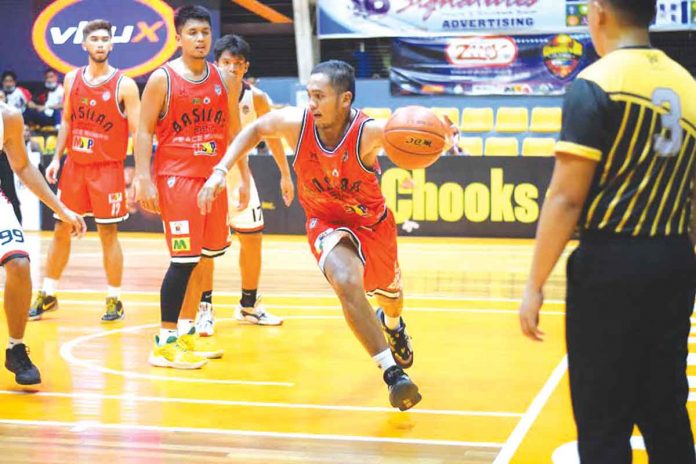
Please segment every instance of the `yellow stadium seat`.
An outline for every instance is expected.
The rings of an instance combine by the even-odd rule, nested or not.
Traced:
[[[553,156],[554,153],[555,139],[550,137],[538,138],[534,137],[530,137],[523,140],[522,155],[525,156]]]
[[[380,107],[367,107],[360,110],[371,118],[376,119],[387,119],[391,116],[392,112],[390,108]]]
[[[55,135],[51,135],[47,137],[46,136],[45,147],[46,153],[55,153],[56,148],[57,138]]]
[[[500,107],[497,112],[496,123],[495,128],[496,132],[509,133],[527,132],[529,123],[529,117],[527,108],[523,107]]]
[[[45,145],[45,138],[42,136],[31,136],[31,141],[33,145],[34,143],[39,147],[39,151],[43,154],[44,153],[46,148]]]
[[[494,113],[492,108],[464,108],[461,121],[461,130],[464,132],[488,132],[493,129]]]
[[[549,133],[560,132],[562,116],[562,111],[560,107],[535,107],[532,111],[530,132]]]
[[[519,143],[517,139],[513,137],[490,137],[486,139],[485,150],[485,156],[519,156]]]
[[[127,151],[127,155],[129,156],[134,154],[134,142],[132,137],[129,137],[128,140]]]
[[[458,144],[462,150],[464,155],[473,156],[482,156],[483,152],[483,139],[480,137],[460,137]]]
[[[450,107],[432,107],[431,110],[442,119],[447,116],[452,123],[458,128],[460,124],[460,116],[458,108]]]

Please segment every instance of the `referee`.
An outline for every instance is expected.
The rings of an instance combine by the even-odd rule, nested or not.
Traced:
[[[561,137],[555,148],[556,162],[549,193],[541,214],[532,266],[519,311],[522,333],[536,341],[545,335],[538,328],[543,286],[577,225],[581,241],[567,263],[566,334],[571,395],[582,464],[624,464],[633,461],[629,439],[636,424],[644,439],[651,464],[691,464],[695,462],[693,437],[687,409],[688,385],[686,374],[687,343],[696,290],[696,257],[689,233],[694,236],[696,215],[691,213],[695,201],[696,151],[696,81],[686,70],[649,44],[648,27],[656,13],[656,0],[589,0],[589,29],[596,49],[602,58],[582,72],[565,96]]]

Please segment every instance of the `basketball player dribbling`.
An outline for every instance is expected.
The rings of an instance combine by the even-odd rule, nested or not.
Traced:
[[[238,112],[239,84],[206,60],[211,44],[212,27],[210,14],[205,8],[195,5],[182,7],[175,11],[176,40],[181,49],[181,56],[155,71],[150,77],[143,93],[143,106],[136,145],[136,198],[146,210],[161,212],[171,262],[161,286],[160,303],[162,325],[149,361],[153,366],[186,369],[200,368],[211,358],[221,357],[223,353],[208,340],[202,339],[196,334],[193,320],[179,320],[182,305],[196,305],[200,297],[200,291],[188,291],[194,298],[190,304],[184,301],[186,290],[199,261],[223,255],[228,246],[227,211],[227,197],[220,197],[206,214],[201,214],[196,204],[196,195],[224,153],[229,141],[239,132],[240,125]],[[248,201],[248,167],[243,162],[240,204]],[[156,186],[151,177],[150,168],[153,137],[156,133],[158,142],[154,171]]]
[[[62,171],[58,188],[58,197],[71,209],[79,214],[94,216],[103,251],[103,260],[108,284],[105,313],[101,319],[104,323],[122,320],[125,314],[120,299],[120,292],[123,270],[123,254],[118,238],[118,224],[128,219],[123,163],[126,156],[129,132],[135,134],[140,109],[139,92],[136,83],[121,71],[109,65],[108,58],[113,46],[111,22],[98,19],[87,23],[83,30],[83,48],[88,54],[89,64],[68,73],[64,81],[65,97],[63,115],[54,157],[46,171],[46,179],[51,183],[56,183],[62,155],[67,147],[68,157]],[[43,284],[29,311],[29,320],[40,320],[44,312],[58,310],[56,287],[70,256],[72,226],[63,222],[56,216],[54,236],[49,247]]]
[[[401,410],[409,409],[422,400],[418,388],[404,372],[413,362],[413,353],[401,314],[403,301],[397,253],[396,226],[392,212],[386,207],[377,177],[379,170],[377,158],[383,143],[384,122],[374,121],[352,106],[355,93],[354,69],[345,62],[332,60],[318,64],[313,70],[307,86],[309,100],[308,109],[290,107],[268,113],[246,127],[234,141],[199,194],[198,202],[203,211],[210,211],[217,195],[225,190],[227,169],[257,145],[262,138],[283,138],[297,147],[293,166],[297,176],[297,194],[307,218],[306,229],[310,247],[321,269],[341,302],[345,319],[355,335],[383,372],[383,377],[388,386],[390,403]],[[286,200],[291,197],[292,185],[289,169],[275,156],[281,171],[281,190]],[[381,307],[374,313],[365,293],[375,295]]]

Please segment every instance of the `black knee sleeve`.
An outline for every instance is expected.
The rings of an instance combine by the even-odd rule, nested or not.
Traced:
[[[191,274],[197,263],[171,263],[162,283],[160,295],[161,309],[161,318],[162,322],[177,323]]]

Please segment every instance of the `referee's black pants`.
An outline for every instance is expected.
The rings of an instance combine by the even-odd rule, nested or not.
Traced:
[[[623,464],[632,462],[630,439],[634,425],[638,426],[645,442],[651,464],[692,464],[696,462],[692,432],[686,405],[689,392],[686,372],[688,339],[696,289],[696,258],[693,247],[687,237],[657,239],[584,237],[568,261],[566,336],[572,404],[577,427],[580,458],[583,464]]]

